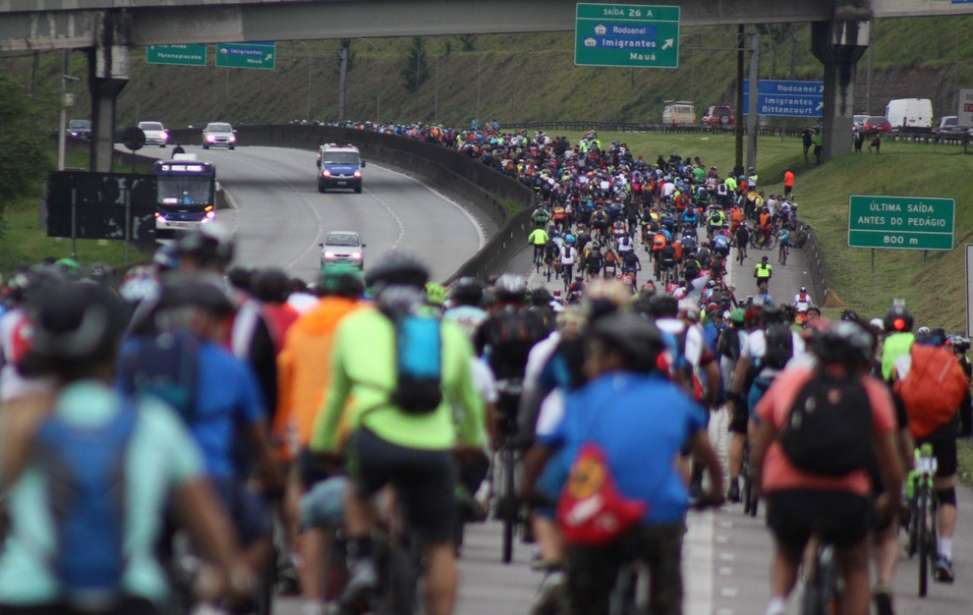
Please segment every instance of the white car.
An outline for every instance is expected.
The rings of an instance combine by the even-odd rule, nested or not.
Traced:
[[[320,244],[321,252],[321,267],[333,263],[345,263],[364,269],[364,250],[366,246],[357,232],[349,231],[334,231],[327,234],[324,242]]]
[[[144,121],[138,123],[138,128],[142,130],[145,135],[145,145],[157,145],[164,148],[167,144],[169,139],[169,134],[162,123],[153,121]]]
[[[203,141],[202,143],[203,149],[210,149],[210,147],[225,147],[231,150],[235,149],[236,141],[236,132],[229,123],[223,122],[212,122],[207,124],[202,133]]]

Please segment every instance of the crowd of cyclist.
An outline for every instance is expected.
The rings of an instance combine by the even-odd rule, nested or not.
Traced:
[[[214,224],[161,249],[152,265],[129,270],[120,282],[67,260],[26,269],[5,280],[0,324],[0,489],[6,521],[0,530],[0,613],[159,613],[197,603],[235,612],[268,611],[268,584],[282,567],[297,569],[306,615],[318,615],[332,602],[344,613],[367,612],[382,600],[410,601],[397,589],[390,552],[407,541],[424,576],[425,612],[436,615],[455,612],[462,524],[493,514],[515,519],[537,543],[536,566],[558,575],[536,609],[553,613],[608,613],[621,575],[636,561],[650,569],[650,613],[682,613],[682,540],[689,508],[763,498],[775,544],[768,615],[782,614],[810,537],[834,545],[842,573],[844,613],[865,614],[873,597],[882,615],[890,612],[900,522],[916,523],[916,509],[902,508],[903,481],[924,443],[935,460],[935,579],[953,582],[952,545],[956,522],[956,437],[970,435],[968,340],[915,326],[905,306],[896,303],[884,319],[868,321],[849,311],[837,323],[824,320],[805,288],[789,304],[770,300],[766,261],[754,268],[760,293],[739,299],[725,282],[726,261],[742,227],[786,227],[795,207],[755,192],[756,176],[721,180],[698,160],[675,157],[648,165],[617,144],[603,150],[593,134],[563,151],[541,134],[518,145],[476,143],[478,157],[523,146],[540,195],[534,223],[549,239],[537,253],[545,259],[553,243],[563,296],[511,273],[489,280],[460,279],[448,289],[430,281],[427,266],[405,253],[389,252],[363,273],[340,264],[327,265],[311,288],[275,269],[232,268],[234,240]],[[729,413],[729,467],[724,470],[706,429],[712,412]],[[636,252],[638,244],[652,263],[652,281],[625,267],[625,254],[606,277],[606,253]],[[496,485],[498,450],[514,451],[519,476],[514,494]],[[876,558],[877,580],[869,576],[868,556]]]

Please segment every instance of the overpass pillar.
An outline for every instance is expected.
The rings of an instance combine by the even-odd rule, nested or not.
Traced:
[[[823,159],[827,160],[838,155],[850,153],[852,149],[852,127],[854,111],[854,86],[857,63],[869,45],[870,21],[853,18],[864,16],[852,13],[845,15],[836,10],[836,19],[826,22],[816,22],[812,24],[812,52],[824,64],[824,96],[822,136]],[[843,15],[850,19],[841,19]]]
[[[121,11],[105,11],[98,26],[97,45],[88,51],[89,78],[89,86],[91,97],[91,106],[92,136],[90,148],[90,170],[100,172],[111,172],[116,129],[115,124],[116,98],[127,83],[130,77],[129,40],[130,20],[128,15]]]

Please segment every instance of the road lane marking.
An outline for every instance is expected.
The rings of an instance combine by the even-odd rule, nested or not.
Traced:
[[[403,221],[389,204],[385,200],[372,190],[363,187],[364,192],[376,200],[386,210],[396,223],[398,229],[397,236],[390,250],[396,250],[404,237],[405,231]]]

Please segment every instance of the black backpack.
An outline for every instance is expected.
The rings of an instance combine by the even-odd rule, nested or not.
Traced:
[[[740,343],[739,330],[734,327],[726,327],[721,334],[718,343],[718,353],[723,356],[735,361],[740,357]]]
[[[855,470],[870,468],[873,462],[873,444],[871,404],[864,386],[859,379],[837,379],[819,372],[799,391],[784,426],[779,435],[779,441],[784,453],[797,469],[813,474],[839,478]]]
[[[489,330],[487,338],[489,349],[489,365],[498,379],[520,379],[524,377],[528,356],[533,346],[547,335],[543,321],[536,315],[524,309],[507,309],[492,317],[488,322]]]
[[[765,332],[766,350],[760,366],[775,369],[783,369],[793,356],[793,335],[789,326],[783,323],[776,323],[769,326]]]
[[[168,405],[189,425],[195,423],[197,412],[198,366],[199,342],[189,331],[162,332],[161,334],[137,340],[135,351],[123,355],[119,368],[118,380],[124,392],[138,396],[150,396]]]

